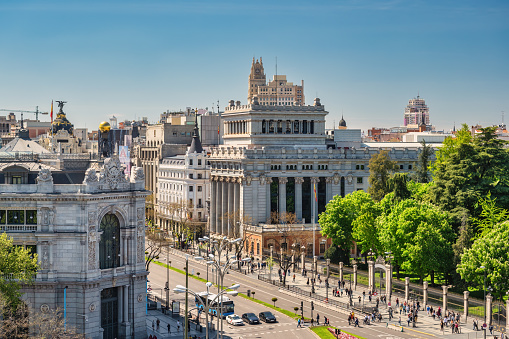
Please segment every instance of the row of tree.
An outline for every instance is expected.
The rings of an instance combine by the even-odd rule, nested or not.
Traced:
[[[417,275],[421,281],[429,276],[433,283],[437,274],[444,283],[465,287],[469,285],[481,288],[486,273],[486,284],[492,286],[495,295],[502,296],[509,288],[509,165],[509,154],[505,142],[496,137],[494,127],[483,128],[479,134],[473,136],[467,126],[463,125],[454,138],[447,138],[442,146],[436,152],[436,159],[432,164],[430,160],[434,151],[424,142],[415,171],[411,176],[397,172],[396,162],[391,160],[385,150],[373,156],[369,162],[370,175],[368,192],[357,191],[344,197],[334,197],[319,218],[322,233],[332,239],[346,263],[351,244],[355,241],[365,256],[369,252],[383,255],[387,250],[393,253],[396,271],[403,270],[407,273]]]

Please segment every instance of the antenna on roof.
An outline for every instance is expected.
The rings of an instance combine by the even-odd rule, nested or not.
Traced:
[[[278,106],[278,86],[277,69],[277,57],[276,55],[275,62],[276,60],[275,66],[275,70],[276,76],[275,74],[276,90],[276,104],[274,105]]]

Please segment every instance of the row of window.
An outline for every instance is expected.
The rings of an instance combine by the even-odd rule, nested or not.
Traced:
[[[297,170],[297,165],[286,165],[286,170]],[[302,165],[302,170],[313,170],[313,165]],[[281,170],[281,165],[271,165],[271,170]],[[328,165],[318,165],[318,170],[328,170]]]
[[[37,210],[0,210],[0,224],[26,225],[37,225]]]
[[[301,120],[303,121],[295,120],[294,121],[288,120],[284,121],[282,120],[262,120],[262,134],[314,134],[314,120]]]

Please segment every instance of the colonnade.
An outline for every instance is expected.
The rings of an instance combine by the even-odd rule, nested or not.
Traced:
[[[240,211],[240,187],[242,184],[242,178],[238,177],[227,177],[220,176],[211,178],[210,222],[211,232],[231,237],[238,237],[240,236],[238,228],[240,221],[241,214]]]

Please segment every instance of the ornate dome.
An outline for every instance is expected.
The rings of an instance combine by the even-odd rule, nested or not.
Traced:
[[[111,127],[109,123],[105,121],[104,121],[99,124],[99,130],[103,133],[110,131]]]
[[[63,111],[63,107],[65,102],[61,101],[56,101],[60,103],[59,104],[60,109],[57,115],[57,117],[53,122],[51,126],[51,130],[52,134],[56,134],[56,133],[61,130],[65,130],[70,134],[68,135],[73,135],[73,127],[74,127],[66,117],[66,115]]]
[[[343,119],[343,115],[341,119],[339,122],[339,127],[347,127],[346,121]]]

